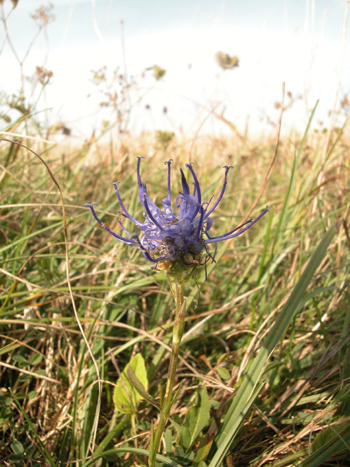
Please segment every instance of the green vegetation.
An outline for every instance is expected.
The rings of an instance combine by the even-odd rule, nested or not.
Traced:
[[[119,232],[119,207],[112,183],[120,179],[124,202],[136,218],[143,218],[137,196],[135,167],[137,155],[146,155],[142,176],[153,199],[160,203],[168,191],[164,172],[164,152],[152,134],[132,139],[125,136],[109,146],[97,138],[79,147],[21,139],[37,155],[20,146],[9,135],[0,145],[1,172],[0,241],[0,340],[0,458],[3,465],[102,466],[146,465],[153,427],[157,424],[161,392],[168,370],[173,303],[164,273],[152,270],[138,251],[117,242],[94,222],[84,202],[99,202],[98,211],[104,222]],[[347,227],[349,206],[349,142],[341,132],[332,133],[327,149],[327,135],[310,131],[304,138],[294,135],[282,138],[267,185],[252,214],[258,214],[267,203],[271,212],[243,236],[218,246],[217,263],[208,265],[208,281],[201,267],[192,289],[187,290],[188,315],[175,389],[178,393],[157,465],[232,466],[348,465],[350,439],[349,406],[350,352],[349,343],[350,309],[348,282],[350,240]],[[195,142],[173,139],[165,157],[173,159],[173,180],[192,154],[204,190],[203,199],[221,190],[224,165],[233,165],[226,194],[215,215],[214,233],[229,231],[242,221],[257,197],[274,154],[276,140],[268,138],[257,140],[199,137]],[[148,376],[130,405],[124,412],[114,410],[113,395],[120,374],[137,353],[143,356]],[[137,367],[128,376],[137,386]]]

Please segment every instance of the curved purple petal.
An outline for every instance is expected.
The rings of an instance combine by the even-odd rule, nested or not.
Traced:
[[[162,211],[161,210],[156,204],[152,202],[148,194],[146,184],[143,185],[144,189],[144,194],[146,194],[148,205],[150,210],[154,211],[153,214],[153,216],[157,216],[157,218],[161,218],[163,215]]]
[[[193,177],[195,185],[195,193],[197,196],[197,200],[198,204],[201,204],[201,190],[199,182],[195,173],[192,167],[193,162],[189,164],[186,164],[186,167],[188,167]]]
[[[144,187],[141,180],[140,169],[141,159],[145,159],[144,158],[143,156],[137,156],[138,161],[137,164],[137,175],[139,190],[139,198],[142,205],[143,207],[143,197]]]
[[[146,210],[147,213],[151,221],[161,230],[163,230],[163,228],[157,221],[152,214],[149,207],[148,202],[148,197],[145,192],[144,197],[144,203]]]
[[[269,211],[268,207],[265,208],[265,209],[257,218],[250,222],[248,226],[237,232],[230,235],[228,234],[213,238],[209,238],[209,239],[204,241],[205,246],[206,245],[210,243],[215,243],[215,242],[227,240],[238,236],[242,234],[249,229],[257,222]]]
[[[194,240],[195,242],[198,241],[202,228],[204,215],[204,210],[202,206],[199,207],[201,213],[200,216],[198,223],[198,226],[195,238]]]
[[[215,248],[214,255],[210,258],[212,258],[212,262],[216,262],[215,259],[217,252],[217,247],[218,249],[217,244],[216,242],[215,244]]]
[[[124,243],[131,245],[137,244],[135,243],[137,242],[133,239],[127,239],[119,235],[114,232],[101,221],[96,214],[95,210],[94,209],[94,205],[97,205],[97,203],[91,203],[93,204],[86,203],[85,202],[84,207],[89,207],[95,219],[102,227],[116,238]]]
[[[208,232],[211,228],[213,224],[214,220],[213,218],[208,218],[206,222],[206,225],[205,232]]]
[[[191,193],[190,192],[188,184],[182,169],[180,168],[181,175],[181,179],[183,191],[183,194],[187,196]]]
[[[225,177],[223,186],[220,194],[217,200],[214,204],[212,208],[206,213],[205,218],[207,218],[216,208],[220,202],[224,194],[226,188],[227,182],[227,175],[230,169],[234,167],[231,166],[225,166]]]
[[[164,164],[167,165],[168,165],[168,199],[171,206],[171,176],[170,178],[171,172],[171,165],[172,159],[169,159],[169,161],[165,161]]]
[[[251,224],[252,223],[252,219],[249,220],[242,224],[237,227],[231,231],[224,234],[223,233],[223,237],[224,235],[225,237],[230,235],[243,227],[248,224]]]
[[[122,209],[127,218],[137,225],[141,228],[145,225],[144,224],[138,221],[131,216],[126,209],[121,199],[118,188],[117,186],[119,182],[114,182],[113,185],[115,189],[116,193],[118,197],[119,202]]]
[[[127,231],[120,220],[116,221],[119,223],[121,227],[128,236],[132,238],[135,237],[128,231]]]
[[[162,256],[158,258],[154,259],[151,257],[147,251],[141,250],[144,257],[149,261],[155,263],[160,263],[158,262],[166,260],[169,258],[166,256]]]

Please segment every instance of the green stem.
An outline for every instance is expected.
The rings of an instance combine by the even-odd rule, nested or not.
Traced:
[[[169,417],[170,411],[174,401],[173,398],[173,392],[181,340],[183,334],[185,321],[186,303],[183,294],[183,282],[176,278],[169,278],[170,285],[175,301],[176,310],[173,328],[173,340],[166,389],[161,411],[159,423],[156,431],[152,445],[150,446],[149,467],[154,467],[155,463],[156,455],[158,451],[161,439],[164,432],[167,421]]]

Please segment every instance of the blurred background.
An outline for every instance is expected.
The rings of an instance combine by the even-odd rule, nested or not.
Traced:
[[[349,38],[346,34],[346,0],[254,0],[240,1],[212,0],[180,1],[158,0],[121,2],[114,0],[57,0],[47,4],[41,0],[1,0],[2,29],[0,33],[0,57],[2,104],[22,99],[25,106],[35,106],[45,127],[59,124],[77,138],[88,137],[122,116],[121,131],[143,132],[157,130],[183,132],[188,136],[200,133],[219,134],[232,131],[227,121],[234,123],[240,133],[248,131],[250,135],[259,135],[277,121],[283,83],[287,83],[283,131],[303,130],[316,101],[320,101],[314,125],[323,128],[329,126],[329,117],[336,100],[338,115],[348,110],[348,96],[350,83]],[[229,61],[220,64],[218,52]]]

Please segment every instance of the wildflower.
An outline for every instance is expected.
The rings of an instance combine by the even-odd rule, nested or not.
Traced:
[[[220,193],[214,204],[210,207],[212,199],[208,203],[202,201],[201,187],[191,163],[186,165],[192,174],[194,187],[192,194],[182,168],[180,169],[181,175],[182,190],[173,203],[171,192],[171,159],[165,163],[168,167],[168,196],[162,200],[162,209],[152,202],[149,197],[146,186],[141,180],[140,167],[142,157],[138,157],[137,168],[137,174],[139,197],[143,210],[144,222],[135,219],[127,210],[121,198],[118,188],[118,182],[113,184],[124,216],[132,222],[140,229],[142,234],[141,238],[128,232],[120,221],[118,221],[127,237],[115,233],[99,219],[94,209],[96,203],[83,205],[90,208],[95,220],[106,230],[121,242],[139,248],[146,260],[159,265],[163,262],[176,263],[180,261],[183,264],[202,263],[201,251],[205,250],[210,258],[214,261],[215,257],[208,254],[207,245],[214,243],[216,248],[218,242],[231,239],[242,234],[255,224],[268,211],[267,207],[255,220],[251,219],[225,234],[214,237],[209,232],[213,224],[213,220],[210,216],[218,206],[223,197],[227,184],[228,171],[233,167],[225,166],[224,182]]]

